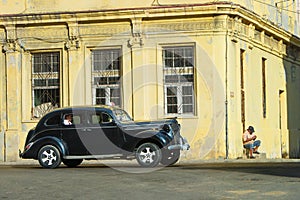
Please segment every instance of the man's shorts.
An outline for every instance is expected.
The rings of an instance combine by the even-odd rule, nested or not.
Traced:
[[[249,149],[253,149],[260,146],[261,142],[260,140],[255,140],[257,141],[253,141],[255,142],[250,144],[246,144],[245,143],[244,148]]]

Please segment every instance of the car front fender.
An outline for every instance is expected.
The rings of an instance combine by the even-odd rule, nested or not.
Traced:
[[[168,145],[172,140],[167,134],[162,131],[144,131],[140,133],[135,136],[138,137],[140,142],[138,143],[141,143],[141,141],[153,141],[158,144],[162,148]]]

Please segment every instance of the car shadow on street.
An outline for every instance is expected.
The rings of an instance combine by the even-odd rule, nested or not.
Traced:
[[[98,169],[110,169],[127,173],[155,173],[155,171],[170,170],[175,170],[179,171],[182,170],[183,172],[190,171],[194,173],[199,172],[202,170],[210,170],[238,172],[244,173],[268,175],[286,177],[291,177],[300,178],[300,163],[296,162],[291,162],[283,163],[285,162],[275,163],[238,163],[228,163],[224,162],[220,163],[179,163],[168,167],[160,165],[154,168],[143,168],[136,164],[131,162],[125,163],[126,162],[104,163],[90,163],[88,162],[73,168],[70,168],[62,164],[56,169],[50,169],[52,170],[81,169],[89,168]],[[27,165],[18,164],[20,165],[14,165],[9,167],[17,168],[44,169],[40,165],[36,164]]]

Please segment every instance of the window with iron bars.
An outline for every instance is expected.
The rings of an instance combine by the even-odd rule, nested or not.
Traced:
[[[32,118],[38,118],[51,111],[56,107],[58,107],[60,103],[60,52],[46,52],[44,53],[33,53],[32,56],[32,104],[33,102],[32,109]]]
[[[174,47],[163,47],[163,61],[164,83],[164,88],[165,110],[166,114],[195,114],[194,85],[194,46],[176,46]]]
[[[95,105],[108,105],[112,104],[114,105],[121,106],[121,102],[120,79],[121,57],[121,49],[104,49],[102,50],[92,50],[92,81],[93,103]]]

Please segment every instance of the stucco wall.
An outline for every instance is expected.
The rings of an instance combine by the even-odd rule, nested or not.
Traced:
[[[221,5],[216,12],[216,5],[204,7],[195,7],[163,8],[158,10],[149,8],[144,11],[128,10],[123,12],[113,11],[89,13],[61,13],[42,15],[31,15],[3,17],[0,20],[8,20],[0,26],[0,34],[3,50],[0,56],[0,61],[5,67],[1,68],[3,74],[1,88],[1,119],[3,144],[0,144],[3,154],[5,149],[7,160],[17,160],[18,148],[22,149],[28,130],[34,126],[39,119],[32,118],[31,61],[31,54],[37,52],[59,51],[61,56],[61,106],[92,104],[91,82],[91,50],[99,48],[118,47],[122,49],[122,60],[123,106],[136,120],[155,119],[170,117],[164,113],[164,100],[162,66],[162,46],[193,45],[195,49],[195,116],[179,116],[178,120],[182,126],[182,135],[186,137],[192,146],[191,150],[183,155],[183,159],[199,159],[224,158],[228,150],[229,158],[241,157],[242,153],[241,135],[243,131],[241,117],[240,54],[241,49],[245,51],[244,69],[245,97],[245,126],[254,125],[262,144],[261,150],[270,158],[280,158],[283,151],[294,152],[297,146],[288,143],[290,131],[298,128],[298,116],[291,111],[300,109],[296,102],[300,99],[299,93],[292,93],[299,90],[298,78],[299,74],[299,55],[292,59],[286,49],[291,35],[270,23],[260,21],[260,17],[242,8],[229,5],[228,10]],[[262,97],[262,58],[266,59],[266,117],[263,116]],[[279,98],[279,90],[285,95]],[[34,7],[30,9],[37,11]]]

